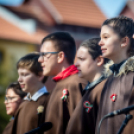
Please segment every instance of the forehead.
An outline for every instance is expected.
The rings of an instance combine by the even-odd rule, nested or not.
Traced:
[[[6,96],[12,96],[17,95],[13,90],[12,88],[9,88],[6,93]]]
[[[31,71],[25,68],[19,68],[18,71],[18,73],[24,73],[28,72],[29,73],[33,73]]]
[[[101,35],[104,34],[115,34],[115,32],[112,26],[110,25],[104,25],[103,27],[102,25],[101,31]]]
[[[43,52],[55,52],[56,50],[55,46],[54,41],[48,41],[50,40],[46,41],[42,44],[40,51]]]
[[[82,46],[80,46],[77,52],[77,57],[81,57],[82,56],[83,57],[89,55],[88,50],[86,47]]]

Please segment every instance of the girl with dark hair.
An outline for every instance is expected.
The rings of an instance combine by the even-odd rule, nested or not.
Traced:
[[[3,132],[3,134],[9,134],[11,133],[12,125],[15,113],[17,110],[19,106],[23,100],[23,99],[26,95],[26,93],[22,91],[20,86],[18,82],[13,82],[15,83],[12,83],[8,86],[6,90],[5,101],[4,101],[6,108],[7,115],[13,116],[12,117],[10,120],[10,121]]]
[[[105,59],[101,56],[102,54],[100,46],[98,44],[100,40],[100,38],[93,38],[85,41],[81,44],[77,52],[77,60],[75,64],[77,68],[79,71],[78,73],[79,77],[83,78],[88,81],[89,81],[89,83],[84,90],[81,90],[83,96],[81,100],[78,104],[68,124],[67,131],[66,129],[66,134],[93,134],[95,133],[95,129],[97,114],[98,103],[101,93],[101,92],[106,81],[106,78],[103,73],[104,65],[106,61],[106,59]]]
[[[111,75],[108,79],[106,83],[102,92],[101,97],[99,108],[97,124],[96,126],[98,127],[98,125],[103,116],[115,110],[123,109],[124,108],[134,104],[134,55],[134,41],[133,37],[134,31],[134,23],[132,19],[123,16],[115,18],[109,19],[108,19],[102,24],[101,31],[101,40],[99,43],[100,46],[104,57],[109,59],[112,60],[112,64],[111,62],[107,64],[107,68],[106,70],[107,76]],[[125,115],[123,113],[122,115],[114,116],[115,117],[105,119],[102,124],[100,130],[100,134],[117,134],[122,124],[125,119]],[[128,123],[124,129],[123,134],[133,134],[134,132],[134,118]],[[134,115],[134,111],[132,111],[128,112],[134,116]]]

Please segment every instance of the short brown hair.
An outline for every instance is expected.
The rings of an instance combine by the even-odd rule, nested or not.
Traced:
[[[29,54],[28,54],[21,58],[20,59],[17,63],[17,69],[22,68],[23,68],[27,69],[33,73],[37,76],[39,76],[39,73],[42,72],[43,72],[43,70],[40,63],[38,61],[39,56],[40,56],[38,52],[34,52]],[[45,78],[41,81],[44,83],[45,83],[48,77],[46,76],[43,77]]]
[[[56,51],[63,51],[65,54],[67,60],[70,65],[74,63],[75,56],[76,52],[76,47],[74,38],[67,32],[54,32],[56,33],[52,33],[47,36],[44,38],[43,37],[42,44],[46,41],[51,41],[54,43],[54,47],[58,50]]]

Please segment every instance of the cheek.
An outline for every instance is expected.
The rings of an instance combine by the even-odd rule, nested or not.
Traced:
[[[7,114],[10,115],[14,115],[19,106],[19,104],[17,103],[13,103],[9,106],[11,107],[7,109]]]

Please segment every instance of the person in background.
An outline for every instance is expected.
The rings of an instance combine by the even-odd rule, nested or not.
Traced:
[[[13,123],[13,127],[12,134],[23,134],[32,130],[36,128],[42,124],[43,122],[44,124],[46,108],[49,97],[49,94],[44,84],[46,82],[47,78],[46,76],[43,76],[43,71],[41,66],[39,62],[38,63],[39,54],[38,52],[34,52],[29,54],[28,54],[21,58],[20,59],[17,63],[17,67],[18,73],[19,74],[18,81],[23,91],[27,92],[28,93],[26,97],[24,99],[25,101],[20,106],[17,111],[15,115],[15,118]],[[39,132],[42,133],[44,132]]]
[[[98,44],[100,40],[100,38],[92,38],[84,41],[80,46],[77,52],[76,58],[77,58],[75,65],[79,71],[78,73],[79,77],[83,78],[89,82],[89,83],[82,92],[83,97],[76,107],[75,111],[74,112],[71,117],[67,127],[66,134],[95,134],[95,130],[97,114],[99,102],[101,94],[101,92],[106,81],[106,78],[103,71],[104,71],[104,64],[108,61],[102,57],[102,54],[100,46]]]
[[[132,105],[134,105],[134,41],[133,37],[134,31],[134,21],[130,18],[124,16],[121,16],[109,19],[108,19],[103,22],[101,29],[101,35],[100,33],[101,39],[99,43],[101,47],[102,52],[102,56],[111,60],[112,62],[107,64],[107,71],[106,69],[107,76],[111,75],[108,79],[103,89],[101,96],[100,104],[99,107],[96,132],[98,133],[98,125],[101,119],[106,115],[116,110],[122,109]],[[100,129],[100,134],[117,134],[122,124],[125,119],[125,114],[121,114],[121,115],[114,116],[110,118],[105,119],[102,123]],[[134,134],[134,119],[133,117],[125,127],[122,133],[125,134]],[[128,112],[132,115],[134,116],[134,110]]]
[[[43,69],[43,75],[46,76],[53,76],[53,80],[57,83],[51,94],[50,99],[48,103],[46,114],[46,122],[52,122],[53,126],[51,130],[49,130],[44,134],[64,134],[69,120],[76,106],[82,97],[81,92],[79,87],[81,82],[84,88],[87,82],[87,81],[83,80],[83,79],[78,77],[78,71],[75,65],[74,66],[74,62],[76,51],[76,47],[75,42],[73,38],[69,33],[65,32],[58,32],[47,35],[42,41],[42,44],[40,50],[40,56],[38,60],[40,62]]]
[[[6,111],[7,115],[8,115],[12,116],[9,123],[8,123],[3,132],[3,134],[11,134],[13,122],[15,113],[17,110],[19,106],[23,101],[23,99],[26,95],[26,93],[22,91],[22,90],[18,82],[14,82],[12,83],[8,86],[6,90],[5,99],[4,103],[6,107]]]

